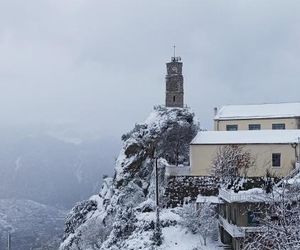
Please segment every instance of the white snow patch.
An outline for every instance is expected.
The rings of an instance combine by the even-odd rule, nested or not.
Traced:
[[[15,162],[15,171],[18,171],[21,167],[22,166],[21,162],[22,158],[20,157],[18,157]]]
[[[218,196],[206,196],[198,195],[196,202],[199,203],[205,203],[218,204],[223,203],[219,198]]]
[[[162,231],[164,239],[163,245],[157,248],[159,250],[195,250],[193,249],[202,250],[220,250],[224,248],[217,246],[221,243],[210,241],[208,240],[207,244],[208,245],[204,246],[202,237],[198,234],[193,234],[182,227],[178,225],[175,225],[177,226],[163,228]]]
[[[83,172],[80,166],[79,168],[77,168],[75,172],[75,176],[79,184],[82,182],[83,178]]]
[[[160,213],[160,220],[163,221],[168,221],[166,220],[173,221],[180,221],[181,217],[177,214],[173,213],[172,211],[167,209],[163,209]],[[156,219],[156,213],[154,212],[147,212],[145,213],[141,213],[137,215],[137,218],[140,222],[140,220],[147,221],[155,221]]]

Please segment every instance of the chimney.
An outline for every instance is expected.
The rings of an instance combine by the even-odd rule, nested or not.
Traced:
[[[218,108],[216,107],[214,107],[214,116],[216,116],[218,112]]]

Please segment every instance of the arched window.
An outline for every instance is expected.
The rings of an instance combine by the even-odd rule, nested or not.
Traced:
[[[174,95],[173,97],[173,102],[177,101],[176,100],[176,97]]]

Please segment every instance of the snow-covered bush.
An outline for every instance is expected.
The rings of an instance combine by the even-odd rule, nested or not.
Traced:
[[[94,212],[97,208],[97,202],[93,200],[86,200],[88,201],[83,201],[76,204],[76,205],[69,214],[66,219],[65,224],[65,232],[64,239],[65,239],[70,235],[68,234],[74,233],[77,228],[87,220],[88,214]]]
[[[106,248],[110,248],[111,246],[115,246],[119,245],[119,242],[122,241],[130,236],[136,228],[135,224],[137,219],[136,218],[133,208],[130,206],[126,207],[119,207],[116,214],[112,230],[108,239],[106,242],[105,246]]]

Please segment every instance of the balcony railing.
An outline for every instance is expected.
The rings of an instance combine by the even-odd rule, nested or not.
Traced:
[[[238,226],[230,223],[225,219],[221,216],[219,214],[219,224],[233,237],[237,238],[241,237],[245,237],[246,233],[251,233],[260,232],[262,231],[262,227],[257,226],[241,227]]]
[[[221,216],[219,216],[219,222],[222,227],[233,237],[237,238],[240,237],[245,237],[245,232],[242,228],[235,225],[231,224],[225,219]]]
[[[248,193],[244,191],[240,191],[239,193],[233,193],[224,189],[219,189],[219,197],[226,201],[230,203],[235,202],[260,202],[264,200],[264,195],[265,194],[256,192],[258,193],[252,192],[254,193]]]

